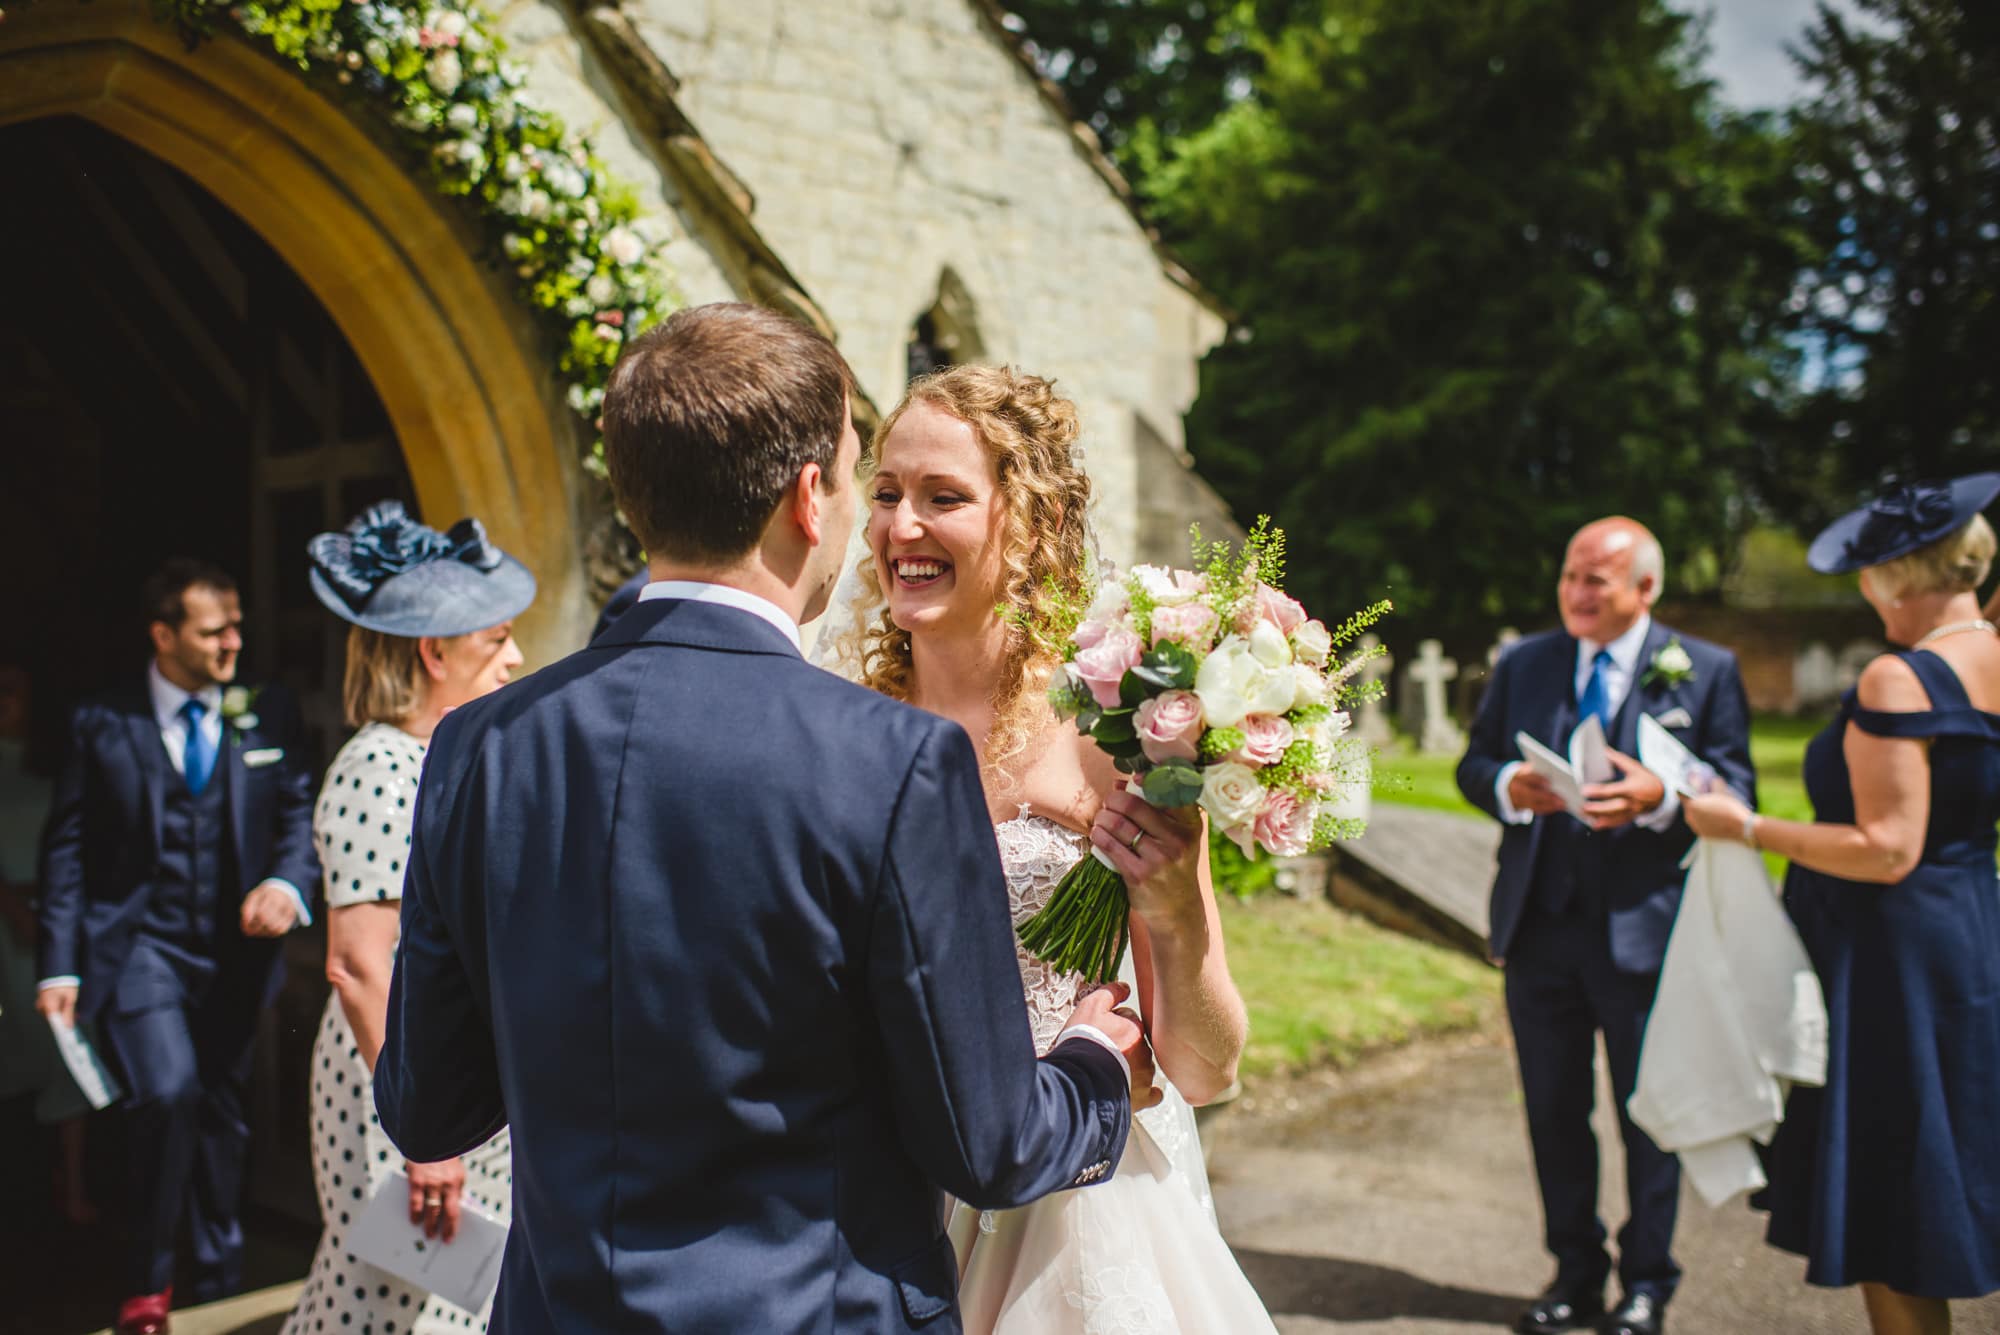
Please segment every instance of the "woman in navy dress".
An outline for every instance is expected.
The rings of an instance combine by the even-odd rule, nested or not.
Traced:
[[[1732,797],[1716,793],[1688,800],[1686,819],[1703,838],[1737,838],[1790,859],[1785,901],[1820,976],[1830,1021],[1826,1086],[1795,1089],[1768,1157],[1769,1242],[1808,1258],[1807,1282],[1827,1286],[1860,1285],[1871,1326],[1880,1335],[1949,1331],[1949,1300],[2000,1291],[2000,879],[1996,879],[1996,824],[2000,824],[2000,639],[1980,611],[1976,593],[1995,555],[1995,534],[1979,513],[2000,493],[2000,474],[1983,474],[1942,485],[1905,487],[1836,522],[1813,543],[1808,562],[1829,574],[1860,570],[1860,586],[1897,650],[1874,660],[1806,753],[1804,775],[1817,820],[1799,823],[1755,815]]]

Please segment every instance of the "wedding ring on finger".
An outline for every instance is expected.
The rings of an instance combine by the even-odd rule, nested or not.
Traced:
[[[1142,828],[1135,831],[1136,832],[1128,843],[1128,849],[1135,854],[1138,852],[1140,843],[1146,837],[1146,831]]]

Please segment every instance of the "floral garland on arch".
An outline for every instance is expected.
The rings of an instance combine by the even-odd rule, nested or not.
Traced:
[[[660,243],[640,218],[635,191],[612,177],[587,140],[525,90],[526,67],[509,59],[489,15],[474,7],[450,3],[409,5],[383,0],[156,0],[159,10],[193,42],[226,20],[308,74],[325,73],[386,113],[405,146],[426,163],[434,184],[446,195],[464,197],[478,209],[496,258],[519,279],[518,291],[562,349],[559,363],[569,407],[591,424],[593,444],[585,466],[602,473],[602,445],[598,424],[605,383],[629,336],[665,317],[678,303],[655,254]]]

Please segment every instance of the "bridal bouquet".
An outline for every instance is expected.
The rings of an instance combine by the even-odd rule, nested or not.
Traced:
[[[1284,534],[1261,519],[1240,552],[1194,535],[1195,571],[1140,565],[1076,598],[1052,590],[1038,622],[1017,614],[1012,619],[1064,661],[1049,689],[1051,704],[1134,778],[1128,788],[1158,808],[1197,807],[1248,855],[1297,856],[1359,833],[1361,822],[1332,815],[1331,807],[1354,785],[1366,781],[1366,747],[1347,735],[1350,706],[1381,692],[1380,683],[1358,683],[1358,668],[1381,648],[1341,655],[1345,646],[1390,609],[1380,602],[1330,629],[1281,590]],[[1111,979],[1126,946],[1129,912],[1124,881],[1095,848],[1061,880],[1046,907],[1021,927],[1020,939],[1038,958],[1099,983]]]

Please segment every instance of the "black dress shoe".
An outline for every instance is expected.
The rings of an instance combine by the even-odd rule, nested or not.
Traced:
[[[1565,1331],[1592,1328],[1603,1314],[1602,1290],[1558,1283],[1552,1286],[1532,1303],[1515,1321],[1513,1329],[1519,1335],[1560,1335]]]
[[[1664,1308],[1651,1294],[1638,1293],[1626,1296],[1615,1309],[1606,1316],[1598,1328],[1601,1335],[1660,1335],[1664,1330]]]

